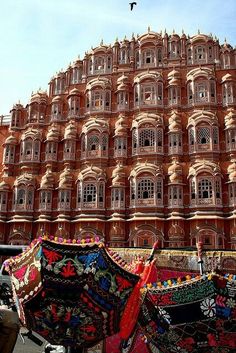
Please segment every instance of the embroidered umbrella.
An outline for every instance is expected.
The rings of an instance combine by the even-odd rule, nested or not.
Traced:
[[[212,274],[194,277],[187,275],[184,280],[179,279],[156,283],[155,285],[143,288],[143,295],[148,292],[151,297],[152,301],[159,309],[160,314],[169,324],[168,330],[161,331],[157,329],[155,321],[151,320],[152,310],[144,310],[143,305],[139,317],[139,324],[147,338],[147,342],[150,348],[157,347],[161,353],[175,353],[179,352],[206,353],[212,352],[217,353],[228,353],[236,351],[236,275],[219,275],[215,273]]]
[[[62,345],[66,347],[85,348],[92,347],[106,337],[114,335],[120,331],[120,324],[122,315],[128,300],[134,288],[139,280],[138,276],[126,270],[122,265],[121,261],[115,262],[111,255],[101,243],[92,241],[84,241],[80,244],[64,243],[62,239],[55,240],[42,239],[33,243],[29,249],[21,255],[8,262],[16,298],[19,304],[19,316],[26,326],[39,334],[52,344]]]

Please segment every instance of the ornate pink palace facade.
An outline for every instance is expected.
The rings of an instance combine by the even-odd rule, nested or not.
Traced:
[[[98,236],[111,246],[150,247],[159,238],[162,246],[171,247],[191,246],[201,239],[207,249],[221,248],[236,249],[236,51],[227,43],[221,44],[210,35],[198,34],[194,36],[161,34],[149,30],[145,34],[120,41],[108,46],[102,43],[85,54],[83,60],[78,59],[65,70],[58,73],[50,80],[48,93],[40,90],[33,94],[25,107],[20,104],[12,106],[10,128],[5,128],[2,152],[2,170],[0,188],[0,243],[27,244],[40,234],[51,234],[64,238],[79,238]]]

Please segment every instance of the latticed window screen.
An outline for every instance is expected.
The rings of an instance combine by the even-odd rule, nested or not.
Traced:
[[[49,154],[56,154],[57,150],[57,144],[54,142],[48,142],[47,144],[46,153]]]
[[[114,143],[115,150],[122,150],[122,149],[126,150],[126,138],[122,137],[116,137]]]
[[[110,93],[108,90],[105,94],[105,106],[108,107],[110,106]]]
[[[99,187],[99,202],[103,202],[104,196],[104,188],[103,184],[100,184]]]
[[[137,148],[137,131],[135,128],[132,133],[132,136],[133,148]]]
[[[236,130],[234,129],[229,129],[231,130],[227,130],[226,135],[227,133],[227,142],[228,144],[235,143],[236,141]]]
[[[32,205],[33,203],[33,198],[34,194],[33,190],[28,190],[27,197],[27,203],[28,205]]]
[[[194,180],[191,180],[191,185],[190,183],[191,191],[191,198],[192,200],[196,199],[196,185]]]
[[[93,184],[89,183],[84,186],[83,201],[84,202],[95,202],[96,200],[96,186]]]
[[[220,198],[221,196],[221,192],[220,181],[218,180],[216,180],[215,185],[216,198]]]
[[[208,91],[207,88],[207,83],[205,82],[199,82],[198,84],[197,82],[195,88],[196,92],[196,96],[197,100],[202,100],[206,98],[207,96]]]
[[[82,192],[81,187],[81,182],[78,182],[77,191],[77,202],[80,203],[81,201],[81,192],[82,194],[81,190]]]
[[[215,83],[212,79],[210,82],[210,92],[211,98],[214,98],[215,96]]]
[[[155,86],[153,85],[148,85],[150,86],[144,85],[146,86],[142,86],[141,89],[142,102],[146,104],[151,104],[155,103]]]
[[[25,141],[25,155],[31,155],[32,153],[32,140],[27,140],[29,141]]]
[[[194,128],[190,128],[189,133],[189,141],[190,145],[194,145],[194,137],[195,133],[194,132]]]
[[[197,130],[197,143],[200,144],[206,144],[210,143],[210,128],[206,127],[202,127]]]
[[[94,65],[95,69],[96,70],[100,71],[104,70],[105,62],[104,57],[96,57],[94,62],[95,66]]]
[[[218,145],[219,141],[218,131],[218,127],[213,127],[213,143],[214,145]]]
[[[138,199],[147,199],[154,198],[154,183],[152,180],[148,179],[142,179],[138,184],[137,192],[138,194]]]
[[[25,189],[19,189],[17,190],[17,194],[16,203],[19,204],[23,204],[25,203],[26,193]]]
[[[156,186],[157,184],[157,199],[161,200],[162,198],[162,181],[160,180],[158,180]]]
[[[40,141],[36,140],[38,141],[34,141],[34,156],[35,158],[39,158],[40,148]]]
[[[70,201],[70,191],[68,190],[60,190],[59,195],[59,199],[60,203],[69,203]]]
[[[7,197],[6,192],[0,192],[0,205],[6,205],[6,203]]]
[[[135,198],[135,185],[134,180],[131,180],[130,183],[130,188],[131,200],[134,200]]]
[[[229,185],[229,195],[231,199],[235,199],[236,199],[236,183],[232,183],[230,184]],[[234,200],[230,200],[232,201]]]
[[[42,192],[41,190],[40,197],[40,203],[43,204],[50,204],[52,199],[52,195],[51,191],[49,191],[43,190]]]
[[[85,135],[82,135],[81,142],[81,146],[82,152],[85,152]]]
[[[154,63],[155,59],[155,55],[154,50],[149,50],[151,49],[144,51],[143,54],[143,62],[144,66],[146,64]]]
[[[198,182],[198,198],[201,199],[211,198],[212,196],[212,184],[211,180],[205,179],[203,179]]]
[[[180,134],[176,133],[173,134],[173,133],[169,135],[169,141],[170,141],[169,143],[170,147],[174,147],[178,146],[181,147],[181,138]]]
[[[103,105],[103,92],[101,91],[95,90],[97,91],[92,91],[92,106],[96,108],[96,109],[100,109]]]
[[[117,188],[113,188],[112,191],[112,199],[113,203],[114,201],[118,201],[119,199],[119,189]]]
[[[206,51],[204,47],[200,46],[199,46],[195,48],[194,52],[195,60],[198,61],[198,60],[200,61],[205,60],[206,55]]]
[[[139,147],[154,146],[155,144],[155,130],[147,129],[143,130],[141,130],[139,137]]]
[[[157,99],[160,104],[162,103],[163,93],[163,86],[162,82],[158,82],[157,87]]]
[[[163,49],[159,48],[157,50],[157,58],[159,63],[162,62],[162,50]]]
[[[87,146],[89,151],[94,150],[98,150],[99,148],[99,136],[97,135],[89,135],[88,138],[88,146]]]
[[[108,56],[107,59],[107,69],[110,69],[111,67],[112,60],[111,56]]]
[[[108,137],[106,134],[102,136],[102,149],[103,151],[107,150],[108,142]]]
[[[162,129],[158,129],[157,132],[157,146],[161,147],[163,144],[163,130]]]

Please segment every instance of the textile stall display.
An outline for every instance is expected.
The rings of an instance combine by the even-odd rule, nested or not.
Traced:
[[[223,275],[215,273],[199,275],[183,272],[186,276],[173,279],[168,278],[173,271],[164,274],[165,281],[160,281],[160,272],[153,259],[156,245],[143,262],[141,258],[135,263],[127,263],[113,250],[105,247],[98,239],[89,238],[80,240],[68,240],[45,236],[33,242],[24,253],[7,261],[6,265],[11,275],[14,295],[21,321],[28,327],[43,337],[50,343],[78,349],[93,347],[102,341],[106,353],[186,353],[190,352],[197,353],[230,353],[236,350],[236,278],[235,274]]]
[[[139,280],[138,276],[126,270],[113,260],[112,256],[100,242],[88,239],[80,244],[66,243],[59,239],[50,240],[42,239],[33,243],[29,249],[21,255],[8,261],[8,265],[12,278],[13,286],[19,309],[20,318],[26,325],[46,339],[49,343],[73,347],[91,347],[108,336],[112,336],[120,331],[120,323],[124,309],[130,296]]]
[[[149,322],[152,322],[152,327],[146,323],[139,317],[139,323],[143,328],[147,343],[157,348],[163,353],[184,353],[188,352],[199,353],[219,352],[230,353],[236,351],[236,275],[220,275],[213,273],[208,275],[194,276],[187,275],[184,280],[180,278],[152,284],[145,285],[142,290],[143,295],[147,294],[151,296],[152,303],[159,308],[159,315],[169,323],[168,329],[161,332],[149,317]],[[144,317],[150,316],[152,312],[146,309]]]

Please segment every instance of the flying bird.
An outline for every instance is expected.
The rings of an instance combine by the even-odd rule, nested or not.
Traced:
[[[137,2],[131,2],[130,4],[129,2],[131,9],[132,12],[134,5],[137,5]]]

